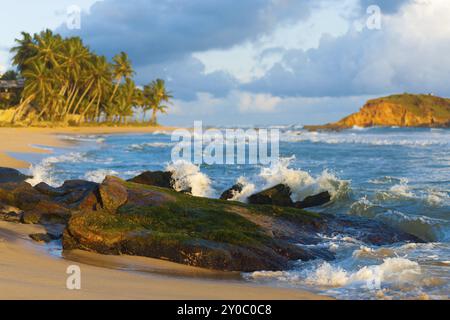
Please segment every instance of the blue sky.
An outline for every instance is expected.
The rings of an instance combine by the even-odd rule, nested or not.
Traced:
[[[176,97],[171,112],[161,120],[166,124],[187,125],[198,119],[210,124],[311,124],[333,121],[357,110],[368,98],[400,92],[429,93],[450,96],[450,55],[442,54],[450,51],[450,0],[249,0],[237,2],[228,0],[43,0],[19,0],[9,2],[3,1],[0,19],[5,27],[0,28],[0,69],[8,69],[10,57],[8,51],[21,31],[36,32],[48,27],[66,35],[79,35],[95,51],[110,57],[122,50],[130,54],[137,72],[136,80],[141,85],[156,77],[164,78]],[[72,31],[66,28],[67,8],[73,4],[82,8],[81,29]],[[367,21],[373,17],[366,9],[375,3],[381,10],[381,29],[367,29]]]

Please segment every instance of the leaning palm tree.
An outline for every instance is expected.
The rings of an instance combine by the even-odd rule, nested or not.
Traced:
[[[113,58],[113,62],[112,66],[113,70],[113,76],[116,83],[109,101],[111,104],[116,94],[122,80],[124,78],[126,79],[131,77],[134,73],[131,63],[128,56],[125,52],[121,52],[121,53],[117,55]]]
[[[144,87],[144,96],[148,101],[149,109],[153,112],[150,121],[150,125],[157,125],[157,112],[166,113],[168,106],[163,104],[165,102],[170,103],[170,101],[173,97],[171,93],[166,89],[165,85],[165,81],[161,79],[153,80],[152,83]]]
[[[22,73],[26,80],[23,95],[24,100],[21,106],[17,110],[19,119],[23,112],[23,108],[26,108],[32,101],[36,100],[38,102],[35,106],[37,112],[39,113],[38,120],[46,113],[48,113],[49,102],[48,98],[54,90],[52,86],[53,79],[51,76],[49,71],[43,62],[35,61]],[[15,114],[14,120],[16,118]]]

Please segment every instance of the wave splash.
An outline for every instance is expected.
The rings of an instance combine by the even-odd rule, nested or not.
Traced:
[[[319,176],[314,177],[308,172],[298,169],[291,168],[291,164],[295,160],[295,156],[288,158],[282,158],[270,167],[262,168],[258,176],[250,181],[243,177],[240,177],[237,182],[244,186],[243,191],[236,194],[233,200],[244,201],[252,194],[277,185],[282,184],[289,186],[292,192],[292,201],[302,201],[307,197],[326,191],[330,193],[332,197],[332,201],[345,197],[350,191],[350,182],[342,180],[328,170],[324,170]],[[262,187],[256,187],[257,185]]]
[[[213,194],[211,186],[211,181],[209,177],[205,174],[201,172],[199,167],[189,162],[183,160],[179,160],[166,166],[166,171],[171,172],[174,183],[173,188],[180,192],[185,191],[189,191],[193,196],[204,197],[208,197]]]

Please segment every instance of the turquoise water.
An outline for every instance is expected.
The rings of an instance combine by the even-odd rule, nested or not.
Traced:
[[[342,298],[366,298],[381,299],[417,297],[428,298],[449,298],[450,287],[450,130],[386,128],[356,129],[335,133],[309,133],[296,126],[281,126],[280,162],[271,166],[249,165],[217,165],[197,167],[186,163],[169,163],[173,144],[169,131],[150,134],[79,136],[62,137],[77,143],[71,148],[55,150],[51,157],[36,160],[31,170],[35,178],[32,183],[43,181],[56,186],[68,179],[84,179],[101,182],[106,175],[115,175],[128,179],[146,170],[160,170],[169,169],[175,172],[177,186],[181,189],[191,187],[194,194],[200,196],[217,197],[226,189],[239,181],[245,185],[244,191],[234,198],[242,202],[253,192],[280,183],[288,184],[293,191],[293,200],[300,200],[309,195],[328,189],[333,195],[332,204],[314,210],[340,214],[359,215],[381,220],[428,241],[425,245],[400,243],[392,246],[378,247],[362,243],[343,234],[330,238],[324,237],[320,246],[328,248],[336,253],[337,260],[331,262],[317,261],[305,263],[299,262],[294,270],[283,272],[259,272],[244,275],[248,280],[279,286],[299,287]]]

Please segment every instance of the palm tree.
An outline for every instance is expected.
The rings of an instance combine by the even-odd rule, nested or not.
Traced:
[[[49,71],[44,63],[39,61],[36,61],[31,63],[31,65],[22,73],[26,80],[24,89],[23,96],[28,105],[33,100],[37,100],[39,104],[35,107],[40,112],[37,119],[38,121],[48,110],[48,101],[47,97],[50,95],[53,90],[52,85],[53,78],[51,76]]]
[[[58,60],[61,61],[59,70],[60,72],[55,74],[60,80],[63,87],[61,94],[65,95],[66,99],[61,113],[62,119],[66,116],[75,101],[75,99],[79,92],[79,86],[78,86],[82,72],[86,68],[91,67],[92,54],[83,44],[80,38],[74,37],[75,38],[70,38],[64,41],[61,51],[57,53]]]
[[[103,100],[103,98],[107,96],[108,92],[110,92],[111,82],[111,73],[109,64],[104,56],[98,57],[99,56],[94,56],[91,63],[93,68],[90,71],[89,79],[92,81],[91,98],[85,110],[81,114],[80,122],[90,110],[94,103],[95,102],[96,109],[93,118],[99,120],[100,116],[100,106]]]
[[[144,87],[144,95],[147,100],[147,104],[152,111],[152,115],[150,121],[150,125],[157,125],[157,112],[165,113],[168,106],[163,104],[165,102],[170,103],[170,101],[173,97],[171,93],[167,91],[165,85],[165,81],[161,79],[158,79],[153,81],[148,85]]]
[[[34,56],[29,59],[30,62],[34,61],[39,60],[45,63],[47,67],[52,68],[59,67],[59,64],[57,60],[58,53],[61,49],[64,43],[62,37],[59,35],[54,35],[51,30],[47,29],[39,34],[34,35],[34,40],[32,47],[38,52]]]
[[[22,31],[22,39],[14,39],[17,45],[10,50],[12,54],[14,54],[12,61],[14,65],[16,65],[19,72],[22,72],[25,68],[28,61],[37,54],[37,50],[34,46],[34,42],[32,36],[28,33]]]
[[[113,76],[116,83],[116,84],[113,91],[109,101],[111,103],[113,100],[116,94],[122,79],[125,78],[125,79],[131,77],[134,73],[134,72],[131,65],[131,60],[130,62],[128,55],[124,52],[119,53],[121,54],[116,55],[113,59],[113,66],[112,64],[113,72]]]
[[[132,109],[140,103],[140,90],[136,86],[134,81],[130,79],[126,79],[126,82],[119,87],[118,93],[116,98],[117,114],[119,117],[119,123],[121,123],[123,119],[126,124],[129,117],[133,116],[134,113]]]

